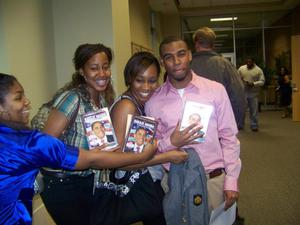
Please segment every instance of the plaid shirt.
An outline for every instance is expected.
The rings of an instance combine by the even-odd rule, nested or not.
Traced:
[[[56,109],[64,114],[70,121],[74,121],[74,123],[69,126],[60,137],[66,144],[74,146],[81,148],[88,149],[88,144],[84,128],[82,122],[81,116],[87,113],[95,110],[90,101],[83,93],[82,89],[78,88],[79,89],[73,89],[63,92],[61,95],[57,97],[53,105]],[[91,174],[93,170],[86,170],[82,171],[66,171],[66,173],[74,174],[82,176],[86,176]],[[78,113],[76,116],[75,121],[72,118],[77,109],[79,103]],[[102,98],[101,105],[107,106]],[[80,95],[80,101],[78,100]]]

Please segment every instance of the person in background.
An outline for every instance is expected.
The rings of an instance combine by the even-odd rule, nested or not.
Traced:
[[[261,88],[264,84],[265,80],[264,74],[261,68],[256,65],[254,59],[250,57],[248,57],[246,64],[241,66],[238,70],[238,72],[241,78],[244,83],[245,88],[245,92],[247,103],[247,107],[249,107],[250,127],[253,132],[257,132],[259,130],[258,117],[258,98],[260,91],[260,86]]]
[[[281,67],[278,79],[279,90],[280,96],[280,107],[281,105],[284,109],[283,113],[281,116],[282,118],[286,118],[290,114],[289,107],[292,101],[292,88],[289,76],[286,67]]]
[[[211,28],[207,27],[202,27],[197,30],[193,35],[193,39],[196,53],[195,51],[192,58],[191,67],[194,72],[200,76],[216,81],[224,85],[231,103],[235,117],[238,129],[241,130],[244,128],[246,107],[246,101],[243,83],[239,75],[235,66],[229,61],[225,58],[214,51],[214,46],[216,39],[216,34]],[[237,213],[236,217],[236,221],[242,221],[245,219],[241,217]]]
[[[191,63],[191,69],[198,75],[205,78],[216,81],[224,85],[230,100],[233,110],[235,117],[236,122],[239,129],[243,129],[244,125],[245,114],[246,106],[245,98],[244,87],[243,83],[234,65],[225,58],[221,56],[214,51],[214,44],[216,39],[216,35],[213,30],[207,27],[203,27],[194,32],[193,38],[195,49]]]
[[[14,76],[6,74],[0,73],[0,174],[1,183],[0,188],[0,224],[4,225],[21,224],[31,225],[32,221],[32,200],[34,192],[34,180],[40,168],[43,167],[63,168],[67,170],[82,170],[90,167],[95,168],[101,168],[125,166],[134,163],[139,163],[151,158],[155,152],[157,147],[155,144],[146,146],[144,151],[140,154],[114,152],[94,151],[87,151],[84,149],[67,145],[58,139],[38,131],[29,129],[28,122],[29,124],[30,101],[25,95],[23,87]]]
[[[171,151],[161,154],[156,155],[153,159],[145,164],[140,164],[122,169],[133,170],[126,173],[133,174],[138,174],[138,179],[134,179],[134,184],[128,183],[127,187],[131,185],[130,190],[122,197],[115,196],[113,190],[104,195],[99,196],[99,198],[105,198],[108,202],[117,201],[117,212],[113,215],[109,214],[106,218],[107,222],[102,224],[113,225],[126,225],[141,221],[146,225],[161,225],[165,224],[162,206],[162,201],[164,196],[164,192],[161,185],[161,180],[164,174],[164,170],[160,164],[167,162],[180,163],[188,157],[186,151],[181,151],[174,147]],[[126,132],[126,126],[128,115],[145,116],[144,107],[145,103],[151,98],[153,92],[158,86],[158,80],[160,72],[160,66],[158,61],[150,52],[137,52],[128,61],[124,70],[124,78],[127,89],[124,93],[117,98],[110,110],[112,122],[114,127],[119,144],[123,146],[126,140],[125,136]],[[98,205],[98,209],[94,213],[95,220],[103,221],[101,213],[108,207],[103,204],[103,206]],[[185,130],[187,137],[191,137],[195,132],[188,133],[188,129],[192,129],[193,125]],[[112,197],[108,198],[109,195],[113,195]],[[101,224],[99,222],[94,224]]]
[[[237,201],[239,196],[238,183],[239,174],[241,169],[241,162],[239,157],[240,149],[240,143],[236,136],[238,131],[230,102],[225,89],[221,84],[196,75],[190,68],[190,63],[192,59],[191,51],[188,48],[186,43],[182,39],[175,37],[168,37],[161,42],[159,49],[162,64],[167,72],[167,79],[165,83],[155,91],[150,99],[146,102],[145,109],[146,115],[155,118],[158,122],[157,136],[158,140],[158,148],[160,152],[167,152],[171,149],[176,148],[184,149],[189,147],[194,148],[203,164],[207,178],[208,200],[210,212],[225,201],[225,209],[229,208]],[[185,131],[180,131],[179,121],[182,117],[185,101],[194,101],[199,103],[213,106],[213,111],[210,117],[207,131],[205,141],[201,143],[191,143],[182,139],[186,136]]]
[[[88,149],[88,141],[85,134],[81,118],[83,114],[96,111],[103,107],[107,107],[113,102],[114,96],[114,91],[111,82],[111,71],[110,67],[112,59],[112,53],[111,49],[102,44],[81,44],[75,51],[73,60],[75,71],[72,77],[72,81],[64,87],[64,91],[56,98],[43,131],[53,136],[62,138],[67,144],[78,147]],[[58,225],[66,225],[71,224],[82,225],[89,224],[89,219],[93,204],[94,198],[93,194],[94,186],[94,175],[92,170],[70,171],[61,170],[55,171],[47,169],[42,169],[45,185],[45,190],[40,194],[48,211]],[[73,115],[78,107],[78,115]],[[69,122],[75,117],[74,124]]]

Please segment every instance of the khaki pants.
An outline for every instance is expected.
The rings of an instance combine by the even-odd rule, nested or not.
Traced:
[[[208,202],[209,212],[211,213],[212,210],[216,208],[222,203],[224,202],[224,187],[225,173],[223,173],[219,176],[215,177],[211,179],[207,176],[207,180],[208,198]]]
[[[222,203],[224,202],[224,188],[225,174],[224,172],[219,176],[215,177],[211,179],[210,180],[208,174],[207,176],[207,180],[208,198],[208,202],[209,212],[210,214],[212,210],[216,208]],[[165,174],[162,180],[161,184],[165,192],[166,193],[167,193],[169,189],[168,184],[168,173],[165,173]]]

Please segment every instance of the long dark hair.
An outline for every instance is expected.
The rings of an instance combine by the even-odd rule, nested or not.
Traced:
[[[104,52],[108,58],[109,64],[111,64],[112,58],[112,50],[108,47],[104,45],[99,43],[100,44],[83,44],[79,46],[76,50],[74,54],[73,61],[75,71],[72,76],[72,81],[66,84],[61,90],[65,91],[73,88],[77,88],[78,86],[86,83],[83,76],[79,74],[79,70],[84,67],[84,66],[89,59],[93,56],[98,53]],[[115,92],[111,83],[110,81],[104,92],[102,95],[108,104],[110,105],[113,103],[115,96]]]

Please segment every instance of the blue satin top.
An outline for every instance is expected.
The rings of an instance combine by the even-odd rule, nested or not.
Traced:
[[[79,153],[78,148],[65,145],[62,141],[46,134],[33,130],[14,130],[0,123],[0,224],[10,225],[15,224],[32,224],[32,210],[33,186],[36,175],[41,167],[61,168],[73,170],[77,161]]]

